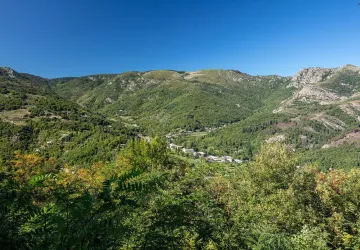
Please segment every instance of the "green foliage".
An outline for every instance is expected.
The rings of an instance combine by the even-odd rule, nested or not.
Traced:
[[[327,232],[322,231],[319,227],[309,228],[308,226],[304,226],[304,228],[298,234],[293,236],[291,240],[295,249],[298,250],[306,249],[323,250],[329,249],[327,245],[328,239],[329,241]]]
[[[103,165],[98,163],[89,168],[74,168],[66,166],[55,171],[51,168],[53,161],[34,155],[17,155],[9,166],[3,164],[0,170],[0,246],[4,249],[225,249],[355,249],[359,246],[358,223],[360,219],[358,191],[360,193],[360,170],[320,172],[313,166],[297,166],[298,162],[293,157],[293,152],[280,144],[264,145],[250,164],[235,168],[222,165],[200,163],[194,166],[170,155],[161,139],[157,138],[149,142],[142,140],[130,140],[115,162]]]
[[[24,94],[19,94],[11,93],[13,94],[8,95],[10,94],[4,95],[0,94],[0,111],[7,110],[13,110],[21,108],[25,103],[26,95]]]
[[[159,138],[160,137],[156,137],[148,143],[146,140],[137,139],[131,140],[127,145],[122,152],[121,160],[128,159],[130,165],[138,167],[146,167],[150,169],[166,166],[168,159],[168,152],[166,142]]]
[[[192,148],[211,154],[219,155],[224,154],[245,159],[252,158],[254,152],[256,152],[264,139],[282,131],[276,125],[280,123],[289,123],[291,116],[281,114],[277,115],[269,114],[265,112],[257,113],[240,122],[236,123],[230,125],[211,132],[205,135],[206,136],[192,137],[183,136],[175,138],[175,143],[179,145],[186,144],[187,148]]]
[[[322,170],[326,170],[330,168],[337,169],[347,169],[356,168],[360,167],[360,149],[354,145],[350,144],[345,144],[338,147],[334,147],[326,149],[320,149],[302,152],[299,156],[299,161],[306,163],[312,163],[316,162]]]
[[[145,186],[140,182],[133,181],[145,171],[134,170],[109,179],[104,181],[102,187],[98,191],[91,193],[86,189],[76,190],[77,181],[70,181],[60,172],[54,175],[49,173],[32,176],[25,185],[20,186],[16,176],[19,171],[13,172],[2,172],[1,176],[6,179],[2,181],[0,200],[2,204],[0,218],[3,226],[0,231],[0,246],[4,249],[95,249],[107,249],[114,245],[118,235],[124,234],[125,227],[119,224],[126,218],[122,217],[127,213],[127,209],[136,205],[136,198],[128,195],[133,192],[139,193],[143,191]],[[21,157],[21,165],[14,163],[20,168],[24,167],[24,171],[29,170],[29,164],[38,164],[36,158],[27,156]],[[66,183],[66,188],[60,183]],[[112,183],[117,184],[112,187]]]
[[[351,70],[344,69],[335,73],[335,75],[330,78],[323,83],[321,85],[333,90],[337,93],[341,95],[347,96],[351,96],[354,92],[358,91],[360,86],[359,83],[360,78],[358,72]]]
[[[48,158],[55,157],[59,162],[59,164],[64,163],[82,165],[97,162],[105,162],[114,159],[115,155],[130,137],[134,136],[134,131],[126,128],[120,123],[111,122],[103,116],[89,111],[81,107],[77,104],[67,99],[62,98],[51,92],[48,85],[48,80],[28,75],[20,75],[19,78],[1,79],[0,84],[1,91],[0,98],[0,116],[2,110],[20,110],[24,117],[15,118],[7,117],[8,113],[4,113],[5,120],[0,122],[0,161],[7,162],[11,159],[14,151],[19,150],[24,153],[36,152]]]
[[[337,107],[335,107],[325,112],[329,115],[339,119],[345,123],[345,124],[352,125],[357,124],[358,121],[352,116],[351,116],[343,111],[343,110]]]
[[[284,87],[288,80],[278,77],[253,77],[234,71],[200,71],[197,76],[189,78],[189,74],[179,72],[162,70],[164,71],[152,71],[143,73],[137,72],[129,72],[119,75],[91,76],[93,83],[89,83],[89,77],[70,79],[57,79],[52,82],[55,91],[63,96],[74,96],[79,103],[93,110],[100,110],[101,113],[119,118],[126,116],[131,116],[135,123],[143,126],[150,133],[157,134],[171,131],[172,129],[181,128],[188,130],[204,129],[206,127],[216,127],[242,120],[258,109],[263,107],[267,98],[272,99],[290,91]],[[81,96],[77,94],[79,86],[85,86]]]

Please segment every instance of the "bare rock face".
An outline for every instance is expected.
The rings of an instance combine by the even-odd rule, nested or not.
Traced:
[[[284,142],[286,139],[285,135],[279,134],[281,135],[277,135],[267,139],[267,140],[264,141],[269,144],[280,142]]]
[[[19,76],[19,74],[17,72],[10,68],[6,67],[0,67],[0,76],[3,76],[11,78],[15,78]]]
[[[109,97],[108,96],[105,100],[105,102],[109,103],[113,103],[115,101]]]
[[[333,103],[337,101],[344,100],[347,98],[339,96],[335,93],[328,89],[324,88],[314,85],[309,84],[304,86],[299,90],[296,91],[291,98],[287,99],[282,102],[280,107],[274,110],[273,109],[273,113],[280,113],[287,109],[285,108],[293,107],[294,103],[299,102],[299,101],[305,103],[313,103],[313,102],[317,103],[321,105],[325,105]]]
[[[317,67],[313,68],[307,68],[300,71],[291,79],[291,84],[287,87],[292,87],[299,88],[309,84],[313,84],[319,82],[321,82],[331,77],[335,70],[336,69],[322,68]]]
[[[293,100],[299,100],[305,102],[318,102],[321,104],[327,104],[340,99],[341,98],[334,93],[328,90],[312,85],[308,85],[306,86],[305,86],[298,92],[293,96]]]

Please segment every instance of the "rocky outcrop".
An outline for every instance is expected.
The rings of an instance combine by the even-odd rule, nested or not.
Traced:
[[[6,76],[4,77],[14,78],[19,77],[19,74],[15,71],[12,69],[8,67],[0,67],[0,76]]]
[[[328,104],[334,101],[339,100],[340,100],[340,97],[336,94],[332,92],[331,91],[317,86],[312,85],[308,85],[303,87],[300,91],[295,94],[294,95],[292,99],[295,100],[299,100],[303,102],[309,102],[307,103],[314,102],[318,102],[321,104]]]
[[[291,79],[291,82],[288,87],[292,87],[299,88],[309,84],[313,84],[319,82],[321,82],[331,77],[332,75],[335,71],[335,69],[323,68],[316,67],[314,68],[307,68],[300,71]]]
[[[278,135],[271,137],[264,141],[267,143],[272,144],[270,143],[284,142],[286,139],[285,135],[282,134]]]

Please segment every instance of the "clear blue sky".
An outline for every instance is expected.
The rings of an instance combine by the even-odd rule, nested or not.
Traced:
[[[155,0],[151,1],[141,0],[118,1],[100,0],[0,0],[0,65],[9,66],[20,72],[26,72],[46,77],[75,76],[102,73],[118,73],[131,70],[172,69],[189,71],[210,68],[233,69],[256,75],[276,74],[283,75],[292,75],[302,68],[311,66],[332,67],[341,66],[348,63],[360,66],[360,6],[356,0],[277,0],[273,1],[251,0],[181,0]]]

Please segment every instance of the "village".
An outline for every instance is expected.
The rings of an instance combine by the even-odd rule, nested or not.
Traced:
[[[204,130],[188,131],[179,128],[174,132],[170,132],[170,133],[166,135],[167,140],[170,142],[168,147],[173,151],[177,153],[186,155],[186,156],[195,158],[196,159],[203,158],[206,162],[231,163],[235,163],[241,165],[243,162],[243,160],[237,159],[235,159],[230,156],[221,156],[209,155],[204,152],[198,151],[193,150],[195,149],[190,148],[186,148],[172,143],[175,137],[184,136],[188,136],[192,135],[196,133],[207,133],[223,128],[227,126],[226,124],[223,125],[218,127],[212,128],[205,127]]]
[[[242,165],[243,161],[239,159],[235,159],[230,156],[220,156],[208,155],[204,152],[199,151],[199,152],[194,150],[190,148],[190,149],[171,143],[170,142],[169,147],[170,149],[178,153],[181,153],[187,156],[190,156],[196,159],[201,158],[205,159],[206,162],[210,162],[227,163],[236,163]]]
[[[234,159],[233,157],[224,155],[225,156],[222,156],[210,155],[206,153],[201,151],[197,151],[191,148],[186,148],[183,146],[177,145],[173,143],[174,136],[175,137],[177,137],[181,135],[190,135],[194,133],[193,131],[187,131],[182,129],[178,129],[176,133],[169,133],[166,137],[168,141],[168,148],[175,153],[184,155],[188,157],[191,157],[195,159],[203,159],[207,162],[212,163],[210,162],[223,163],[233,163],[241,165],[244,161],[240,159]],[[140,138],[148,141],[149,143],[152,139],[148,136],[145,136],[141,134],[138,134],[138,138]],[[205,132],[210,132],[218,129],[222,127],[217,127],[219,128],[206,128]],[[226,125],[221,126],[226,128]],[[197,132],[201,132],[199,131],[194,131]]]

